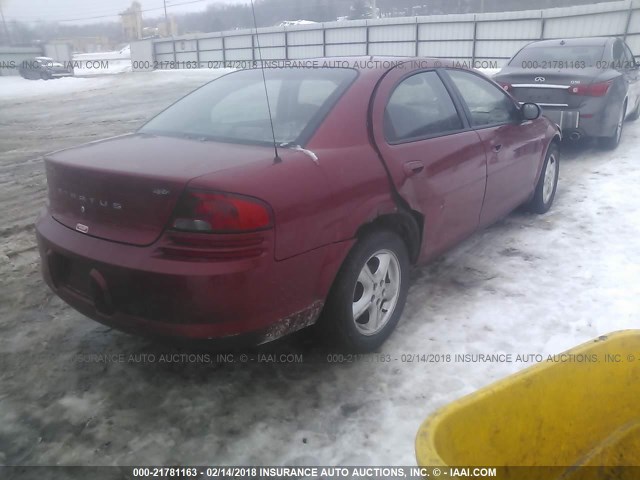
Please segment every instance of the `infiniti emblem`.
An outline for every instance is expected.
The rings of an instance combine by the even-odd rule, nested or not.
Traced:
[[[80,210],[82,212],[80,213],[85,213],[86,209],[85,206],[81,206]]]
[[[537,82],[544,82],[546,79],[543,77],[536,77],[534,80]]]

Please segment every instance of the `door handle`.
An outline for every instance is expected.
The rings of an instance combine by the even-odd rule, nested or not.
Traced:
[[[502,144],[496,144],[498,145],[493,145],[493,148],[494,152],[499,152],[501,150],[502,146]]]
[[[420,161],[411,161],[404,164],[403,169],[407,177],[410,177],[423,171],[424,169],[424,164]]]

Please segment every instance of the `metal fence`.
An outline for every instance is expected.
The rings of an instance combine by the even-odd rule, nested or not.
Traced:
[[[500,66],[523,46],[534,40],[594,36],[620,36],[626,39],[634,53],[640,53],[640,0],[622,1],[573,7],[526,11],[476,14],[461,14],[335,22],[284,27],[274,27],[183,36],[153,41],[154,68],[212,68],[256,61],[260,59],[281,61],[321,57],[370,55],[417,56],[458,59],[476,63],[489,62]]]

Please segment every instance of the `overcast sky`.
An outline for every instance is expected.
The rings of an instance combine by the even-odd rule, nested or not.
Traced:
[[[118,21],[118,13],[123,11],[131,5],[132,0],[0,0],[0,5],[7,21],[15,20],[32,22],[40,20],[47,21],[86,19],[81,21],[75,21],[71,23],[85,23],[103,21]],[[190,12],[195,12],[204,10],[208,4],[241,3],[248,3],[249,0],[167,0],[167,13]],[[143,10],[152,9],[143,13],[144,16],[153,17],[164,15],[163,0],[139,0]],[[106,17],[89,19],[89,17],[102,17]]]

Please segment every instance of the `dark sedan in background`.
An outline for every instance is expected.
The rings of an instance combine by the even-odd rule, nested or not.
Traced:
[[[73,76],[74,72],[70,66],[66,66],[49,57],[36,57],[30,60],[27,60],[21,63],[19,68],[19,72],[22,77],[26,79],[41,79],[45,80],[57,78]]]
[[[576,140],[582,137],[597,137],[604,148],[617,148],[620,141],[625,119],[637,119],[640,113],[639,92],[639,67],[630,49],[622,39],[607,37],[594,37],[575,39],[537,41],[522,48],[494,78],[506,90],[521,103],[534,102],[543,107],[545,115],[562,128],[564,137]]]

